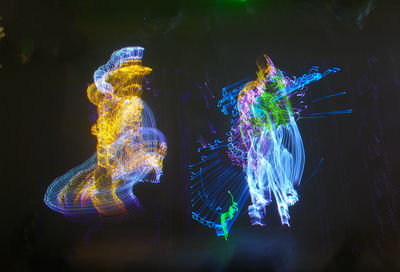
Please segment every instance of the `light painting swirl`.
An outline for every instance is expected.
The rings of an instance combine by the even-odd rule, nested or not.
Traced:
[[[231,227],[250,196],[251,203],[248,207],[248,214],[253,225],[265,225],[266,207],[275,201],[280,217],[281,223],[289,226],[289,207],[295,204],[298,200],[298,194],[296,189],[300,184],[302,178],[305,162],[305,153],[302,138],[296,122],[302,118],[313,118],[345,113],[350,113],[352,109],[348,110],[309,114],[303,117],[299,114],[307,108],[302,99],[307,89],[306,86],[340,70],[336,68],[331,68],[320,74],[318,67],[312,67],[308,73],[298,77],[290,77],[275,67],[268,55],[263,55],[257,61],[258,70],[257,79],[253,81],[243,80],[222,89],[222,97],[218,102],[217,106],[221,109],[222,113],[230,118],[231,127],[226,133],[226,140],[213,139],[210,143],[203,138],[199,138],[198,142],[200,146],[197,150],[202,160],[189,165],[191,170],[191,190],[192,218],[202,224],[216,229],[217,235],[227,237]],[[330,97],[346,93],[343,92]],[[226,154],[229,160],[225,160]]]
[[[97,106],[98,119],[92,128],[92,132],[97,138],[97,152],[83,164],[69,171],[64,175],[58,178],[49,186],[44,199],[47,206],[75,221],[90,221],[93,217],[114,218],[131,214],[141,206],[132,190],[133,186],[139,182],[159,182],[162,174],[163,160],[166,155],[167,146],[165,137],[160,131],[156,129],[154,117],[149,107],[141,98],[143,77],[151,72],[151,68],[142,66],[141,61],[144,49],[140,47],[127,47],[113,53],[110,60],[94,73],[94,83],[88,87],[87,94],[90,101]]]

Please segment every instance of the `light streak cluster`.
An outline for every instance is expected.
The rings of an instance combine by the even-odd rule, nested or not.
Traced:
[[[259,68],[257,80],[249,82],[240,90],[237,100],[238,119],[231,128],[231,137],[237,138],[235,150],[241,150],[245,156],[242,166],[246,176],[252,203],[248,208],[249,215],[253,224],[264,225],[263,220],[266,213],[265,206],[272,202],[272,197],[275,198],[282,224],[289,224],[289,217],[288,207],[297,202],[298,196],[294,186],[299,184],[303,173],[305,156],[302,139],[293,115],[293,110],[289,98],[294,91],[311,82],[322,78],[321,74],[314,70],[307,75],[303,76],[296,80],[291,80],[283,75],[273,64],[269,57],[265,56],[265,61],[258,63]],[[232,158],[236,153],[230,152]]]
[[[226,141],[215,140],[213,144],[201,139],[197,142],[201,145],[197,150],[201,155],[201,161],[191,165],[192,218],[205,225],[215,228],[218,236],[224,235],[227,239],[230,228],[250,195],[251,203],[248,208],[248,213],[253,225],[265,225],[266,206],[272,203],[274,198],[281,219],[281,223],[289,226],[289,207],[295,204],[298,200],[298,194],[296,188],[301,183],[305,161],[305,154],[302,139],[296,122],[300,117],[300,112],[307,108],[302,99],[307,89],[306,85],[323,78],[340,70],[336,68],[329,69],[320,74],[318,67],[312,67],[308,73],[300,77],[289,77],[283,72],[276,68],[268,56],[264,55],[256,61],[259,69],[256,80],[252,81],[243,80],[228,86],[222,89],[222,99],[217,103],[223,114],[230,117],[231,128],[226,134]],[[320,116],[352,112],[351,110],[319,113]],[[228,155],[228,162],[221,157],[224,153]],[[292,105],[291,100],[296,101]]]
[[[110,60],[94,73],[94,83],[88,87],[87,94],[90,101],[97,106],[98,119],[91,129],[93,134],[97,137],[97,152],[83,164],[69,171],[64,175],[56,179],[49,187],[45,195],[45,203],[53,210],[62,213],[72,220],[82,220],[86,221],[95,216],[110,218],[130,214],[141,206],[132,191],[133,186],[139,182],[159,182],[162,174],[163,162],[167,149],[166,140],[163,134],[156,129],[154,117],[150,108],[141,98],[143,77],[151,72],[151,68],[142,66],[141,61],[144,49],[140,47],[127,47],[113,53]]]

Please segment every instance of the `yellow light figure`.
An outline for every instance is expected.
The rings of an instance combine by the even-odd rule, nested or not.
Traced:
[[[71,170],[63,176],[55,180],[46,193],[45,202],[49,207],[74,219],[81,218],[88,214],[99,214],[105,216],[112,216],[125,214],[140,205],[132,192],[132,187],[138,182],[146,181],[159,182],[162,172],[163,162],[167,147],[165,137],[155,126],[154,118],[150,109],[141,98],[143,77],[151,72],[151,68],[142,66],[141,60],[144,48],[138,47],[128,47],[114,52],[109,62],[97,70],[94,75],[95,82],[88,87],[87,92],[88,98],[98,108],[98,119],[91,129],[92,133],[97,137],[97,153],[82,165]]]

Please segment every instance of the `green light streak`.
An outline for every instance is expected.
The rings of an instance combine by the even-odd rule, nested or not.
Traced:
[[[237,203],[238,202],[235,202],[233,197],[229,190],[228,192],[232,199],[232,203],[229,208],[227,212],[223,213],[221,216],[221,223],[224,234],[225,239],[226,241],[228,236],[227,225],[227,221],[232,220],[236,212],[238,212]]]
[[[265,129],[271,130],[282,124],[283,125],[288,123],[289,117],[292,113],[292,107],[288,97],[286,96],[279,100],[274,100],[279,92],[275,90],[280,90],[285,87],[282,79],[278,76],[273,80],[276,81],[267,85],[267,89],[262,93],[253,106],[253,119],[251,122],[256,126],[260,127],[264,125]]]

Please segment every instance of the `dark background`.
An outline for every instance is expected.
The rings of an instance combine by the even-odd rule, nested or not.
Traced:
[[[155,270],[240,271],[248,270],[283,271],[400,271],[400,187],[398,162],[400,61],[400,5],[398,1],[348,0],[286,0],[132,1],[79,0],[61,1],[14,0],[0,2],[0,27],[0,69],[3,147],[2,172],[2,247],[6,252],[1,263],[2,271],[151,271]],[[211,136],[209,123],[223,132],[227,125],[223,115],[214,108],[221,94],[221,88],[249,76],[255,76],[257,55],[268,53],[278,67],[292,75],[300,75],[308,71],[312,65],[342,68],[340,72],[311,85],[308,94],[310,100],[339,91],[347,91],[348,95],[315,104],[314,112],[354,108],[351,115],[299,121],[307,158],[303,181],[310,176],[321,158],[325,161],[313,178],[299,190],[300,200],[291,210],[291,228],[282,227],[274,207],[269,208],[268,224],[263,228],[251,226],[247,215],[240,217],[231,229],[231,235],[227,242],[216,236],[214,231],[191,220],[188,188],[189,176],[188,163],[196,160],[195,141],[199,135]],[[43,205],[44,193],[53,180],[84,161],[95,151],[96,139],[90,133],[90,127],[96,119],[96,109],[86,98],[86,88],[93,80],[93,72],[108,60],[113,51],[136,44],[145,47],[143,64],[154,69],[148,78],[151,89],[142,97],[150,105],[157,120],[157,127],[167,136],[168,148],[161,184],[139,184],[133,189],[145,208],[143,214],[134,221],[112,224],[82,225],[71,222]],[[210,87],[211,92],[205,88],[205,81]]]

